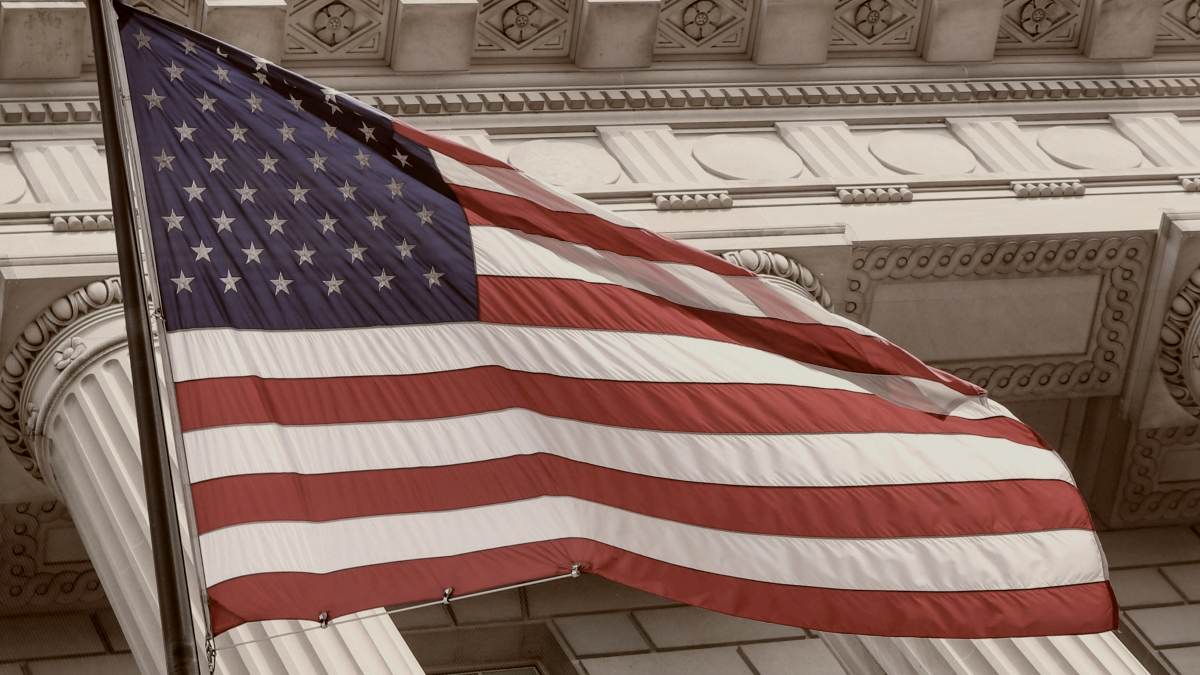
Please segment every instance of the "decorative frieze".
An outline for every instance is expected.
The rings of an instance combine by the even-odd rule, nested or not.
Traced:
[[[1161,475],[1168,455],[1174,452],[1200,452],[1200,425],[1139,430],[1134,438],[1131,450],[1128,454],[1117,501],[1111,519],[1121,525],[1139,525],[1175,522],[1190,522],[1200,516],[1200,481],[1177,481]]]
[[[1200,418],[1200,322],[1196,321],[1200,313],[1200,269],[1196,269],[1185,281],[1168,306],[1159,335],[1158,366],[1168,392],[1178,405],[1194,417]]]
[[[51,539],[62,537],[75,540],[74,526],[63,504],[55,499],[46,501],[0,504],[0,614],[51,611],[66,606],[75,607],[104,604],[104,592],[90,562],[86,559],[55,559],[51,550]]]
[[[1062,180],[1012,181],[1009,187],[1017,197],[1028,198],[1063,197],[1082,196],[1086,193],[1086,187],[1079,179],[1066,179]]]
[[[1007,359],[1000,362],[970,362],[940,363],[936,364],[988,390],[993,397],[1031,397],[1049,395],[1114,394],[1119,391],[1131,344],[1150,245],[1143,237],[1135,236],[1125,238],[1047,239],[1020,241],[978,241],[910,246],[884,246],[854,249],[843,313],[860,322],[869,324],[871,300],[879,285],[891,283],[930,282],[950,280],[1098,275],[1100,279],[1094,322],[1083,356],[1040,357],[1027,361]]]

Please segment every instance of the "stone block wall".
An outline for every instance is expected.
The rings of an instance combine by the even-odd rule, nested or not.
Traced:
[[[0,675],[129,675],[137,672],[137,667],[111,609],[97,611],[0,617]]]
[[[395,614],[394,619],[418,659],[431,675],[504,665],[538,664],[548,675],[779,675],[801,672],[813,675],[841,675],[845,673],[823,642],[811,631],[745,620],[675,603],[669,600],[585,575],[578,579],[558,581],[453,603],[449,609],[440,606]]]
[[[1165,672],[1177,675],[1192,675],[1200,673],[1200,525],[1122,530],[1102,533],[1101,537],[1110,567],[1113,585],[1122,611],[1123,632],[1132,634]]]

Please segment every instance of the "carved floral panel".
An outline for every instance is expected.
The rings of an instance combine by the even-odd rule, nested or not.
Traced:
[[[836,7],[830,51],[908,51],[916,49],[922,12],[924,3],[919,0],[842,0]]]
[[[1082,27],[1084,23],[1084,4],[1079,0],[1005,0],[997,42],[997,50],[1048,49],[1076,50],[1079,46]]]
[[[661,6],[655,48],[656,55],[685,55],[690,58],[707,55],[747,54],[757,4],[752,0],[664,0]]]
[[[294,0],[289,2],[286,32],[286,60],[293,61],[337,59],[374,61],[381,62],[386,58],[387,38],[391,12],[395,11],[395,2],[388,0]]]
[[[1157,38],[1157,47],[1193,47],[1200,43],[1200,0],[1164,0]]]
[[[570,55],[578,12],[578,0],[484,0],[480,5],[477,21],[474,57],[478,59],[501,58],[567,59]]]

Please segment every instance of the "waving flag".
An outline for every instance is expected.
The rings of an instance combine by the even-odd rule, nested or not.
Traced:
[[[1101,552],[1084,503],[1062,461],[1032,432],[973,386],[927,366],[873,333],[715,257],[655,235],[572,196],[542,185],[502,162],[423,132],[259,58],[124,6],[119,18],[157,273],[213,627],[217,633],[251,620],[334,617],[367,608],[420,601],[559,575],[578,563],[583,571],[691,604],[744,617],[829,631],[885,635],[981,637],[1097,632],[1114,628],[1115,609]]]

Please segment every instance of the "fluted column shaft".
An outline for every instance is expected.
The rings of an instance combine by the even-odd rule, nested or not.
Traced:
[[[822,637],[846,670],[856,675],[1147,675],[1147,671],[1112,632],[1090,635],[968,640],[952,639],[888,638],[825,633]]]
[[[34,353],[26,349],[27,363],[14,363],[23,367],[20,397],[22,438],[44,479],[59,493],[68,506],[142,674],[153,675],[165,671],[127,344],[118,288],[114,280],[93,283],[46,310],[62,320],[53,323],[51,336],[28,331],[26,337],[43,338]],[[423,673],[389,617],[379,610],[363,613],[362,620],[289,635],[314,624],[286,620],[245,625],[218,638],[218,673],[233,675],[343,675],[347,674],[416,675]],[[199,594],[193,597],[193,614],[202,627]],[[187,552],[189,571],[195,572],[190,547]],[[255,641],[236,648],[231,644]]]

